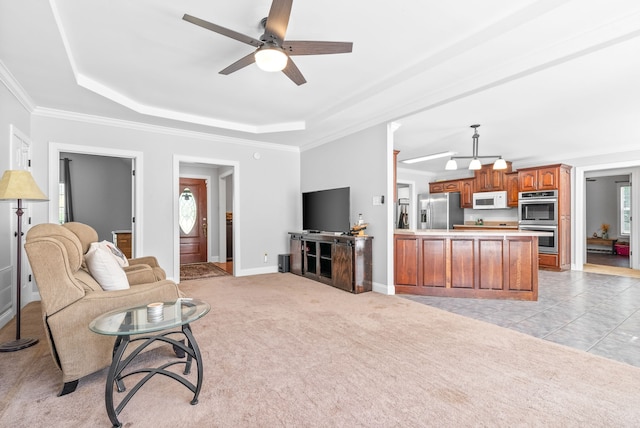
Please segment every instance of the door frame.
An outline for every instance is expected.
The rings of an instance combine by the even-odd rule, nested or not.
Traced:
[[[227,171],[219,175],[218,180],[218,187],[219,191],[218,195],[219,211],[219,219],[218,226],[220,239],[219,242],[219,253],[221,262],[227,262],[226,236],[227,232],[226,223],[226,180],[231,179],[235,179],[234,175],[234,171]],[[233,253],[232,255],[231,254],[233,260]]]
[[[419,229],[417,221],[418,215],[417,199],[416,186],[416,182],[412,180],[397,179],[396,184],[396,188],[398,184],[407,185],[409,188],[409,228],[412,229]],[[397,226],[397,219],[394,214],[394,222]],[[397,213],[397,206],[396,211]]]
[[[131,176],[132,192],[132,207],[131,220],[132,242],[132,258],[138,254],[142,254],[143,242],[143,236],[142,229],[140,225],[143,224],[143,186],[140,185],[143,176],[143,153],[138,151],[122,150],[103,147],[78,145],[50,142],[49,145],[49,185],[48,192],[50,201],[49,206],[49,222],[58,224],[58,219],[59,205],[57,197],[60,173],[60,164],[59,159],[61,153],[72,153],[131,159],[132,163],[132,169],[136,172]]]
[[[640,186],[633,185],[640,175],[640,160],[627,161],[574,168],[575,174],[573,178],[575,191],[572,195],[574,202],[572,216],[573,221],[572,246],[572,258],[574,262],[571,267],[572,270],[582,271],[586,260],[586,173],[597,172],[602,175],[629,174],[632,185],[632,198],[631,209],[632,216],[640,211]],[[633,239],[632,236],[637,235],[638,227],[633,220],[631,224],[630,245],[631,255],[629,260],[631,269],[640,269],[640,243],[638,239]]]
[[[239,202],[240,198],[239,184],[240,170],[238,161],[234,161],[183,155],[173,155],[173,175],[172,182],[173,184],[172,195],[178,195],[179,190],[180,168],[180,164],[187,164],[213,166],[227,166],[232,168],[234,176],[233,187],[233,207],[234,217],[240,218]],[[180,244],[179,221],[179,202],[178,197],[173,197],[173,216],[174,220],[173,231],[173,261],[174,281],[179,283],[180,279]],[[240,228],[239,222],[234,223],[233,248],[233,275],[236,276],[239,271],[241,265],[240,254]]]
[[[207,223],[207,227],[210,228],[211,210],[211,198],[210,196],[211,176],[207,175],[189,174],[180,174],[178,180],[179,182],[180,178],[199,179],[206,180],[207,200],[206,213]],[[206,261],[209,262],[214,261],[211,257],[211,245],[210,234],[207,234],[207,243],[206,241],[207,250]],[[178,222],[179,220],[179,214],[178,215]],[[179,207],[177,212],[179,213]]]

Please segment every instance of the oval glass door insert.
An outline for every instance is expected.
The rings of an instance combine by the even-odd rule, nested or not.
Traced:
[[[185,188],[179,198],[179,224],[183,234],[188,234],[192,231],[194,226],[195,226],[196,220],[197,207],[194,195],[189,188]]]

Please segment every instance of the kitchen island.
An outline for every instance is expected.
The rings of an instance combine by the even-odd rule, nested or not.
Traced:
[[[508,230],[411,230],[397,229],[394,235],[395,279],[395,289],[397,293],[452,297],[537,300],[538,292],[538,236],[548,236],[548,232]]]

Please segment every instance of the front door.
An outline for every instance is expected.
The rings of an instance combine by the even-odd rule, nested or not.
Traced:
[[[180,240],[180,264],[206,262],[208,257],[207,252],[207,181],[203,179],[184,178],[180,178],[179,195],[179,218]]]

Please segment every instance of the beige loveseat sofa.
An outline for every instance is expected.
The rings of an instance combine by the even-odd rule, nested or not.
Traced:
[[[182,296],[174,281],[167,280],[164,270],[159,266],[154,256],[128,260],[130,266],[124,268],[130,288],[106,292],[92,276],[86,266],[84,256],[92,243],[99,239],[94,229],[85,224],[71,222],[63,225],[53,224],[39,224],[30,229],[26,237],[25,249],[40,293],[43,321],[52,356],[56,364],[62,371],[64,384],[60,396],[74,391],[80,378],[110,365],[115,337],[100,335],[89,330],[88,325],[96,317],[109,311],[129,306],[142,305],[157,301],[172,301]]]

